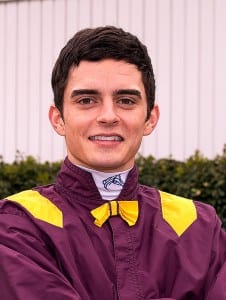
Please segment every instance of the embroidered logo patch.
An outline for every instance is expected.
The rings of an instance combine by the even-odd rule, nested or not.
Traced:
[[[106,190],[109,190],[109,186],[112,184],[117,184],[115,185],[123,186],[124,184],[123,180],[121,179],[121,175],[120,174],[113,176],[109,177],[106,179],[102,181],[103,185]]]

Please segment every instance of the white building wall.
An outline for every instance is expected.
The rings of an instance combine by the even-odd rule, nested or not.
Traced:
[[[68,39],[78,30],[82,28],[110,24],[119,26],[136,34],[147,45],[151,55],[157,83],[157,101],[160,105],[161,115],[158,127],[151,136],[145,138],[141,148],[141,154],[146,155],[152,154],[157,158],[172,156],[177,159],[183,160],[191,155],[198,149],[206,156],[212,158],[217,154],[221,154],[226,138],[226,5],[226,0],[33,0],[28,1],[0,1],[0,153],[6,161],[13,161],[17,150],[26,155],[32,155],[42,161],[46,160],[55,161],[65,157],[64,140],[53,132],[48,120],[48,108],[52,101],[52,94],[50,82],[51,72],[54,63],[60,50]]]

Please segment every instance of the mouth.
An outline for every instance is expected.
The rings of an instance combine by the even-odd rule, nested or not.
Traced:
[[[117,135],[107,135],[109,136],[101,135],[97,135],[93,136],[90,136],[88,139],[92,141],[115,141],[120,142],[124,140],[121,136]]]

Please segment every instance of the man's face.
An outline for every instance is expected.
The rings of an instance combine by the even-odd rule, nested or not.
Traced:
[[[72,67],[69,73],[68,81],[64,92],[63,115],[63,119],[55,106],[50,107],[50,120],[57,133],[65,137],[69,159],[72,163],[89,168],[101,171],[110,172],[114,172],[126,170],[132,167],[143,136],[151,133],[157,122],[158,118],[158,108],[156,105],[151,112],[149,119],[147,121],[147,104],[144,87],[141,76],[135,65],[120,61],[109,59],[96,62],[82,61],[78,67]]]

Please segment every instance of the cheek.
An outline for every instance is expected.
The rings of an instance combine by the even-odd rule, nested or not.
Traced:
[[[133,133],[137,135],[143,135],[145,128],[145,121],[142,122],[142,116],[141,118],[137,118],[131,117],[130,122],[130,130],[132,135]]]
[[[91,126],[86,124],[82,119],[83,118],[77,118],[76,116],[72,118],[71,117],[69,121],[68,118],[66,123],[65,121],[65,135],[67,139],[67,140],[76,145],[80,143],[81,138],[85,138],[88,134],[88,130],[92,127]]]

